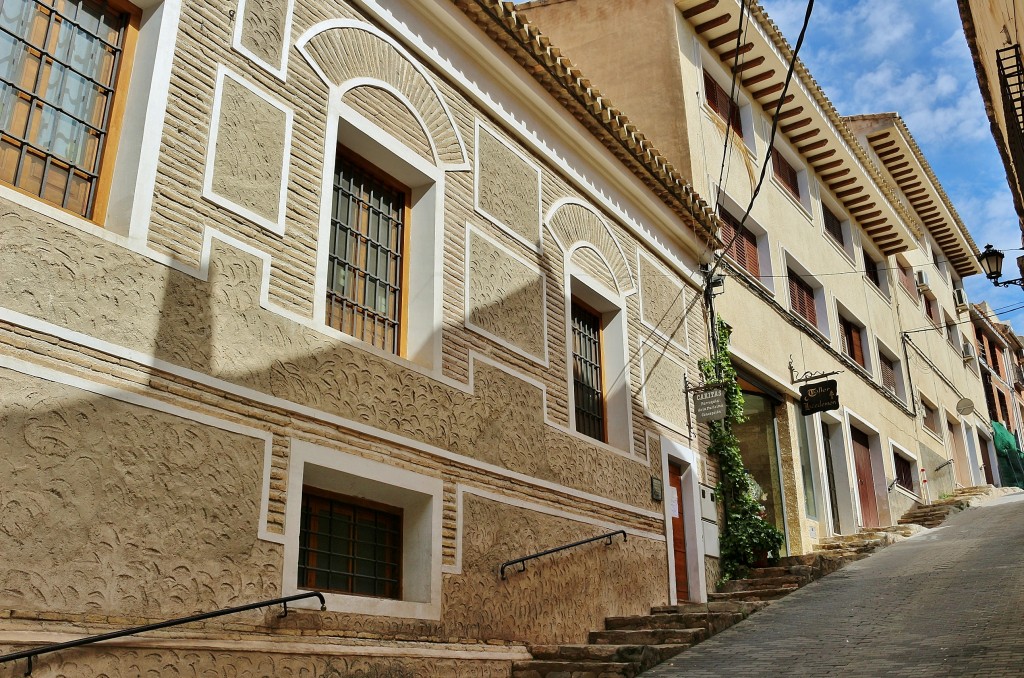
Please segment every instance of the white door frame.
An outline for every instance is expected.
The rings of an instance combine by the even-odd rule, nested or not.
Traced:
[[[707,591],[705,565],[705,548],[701,517],[698,456],[695,451],[672,439],[661,436],[662,469],[666,496],[663,502],[665,521],[669,586],[669,598],[672,604],[678,604],[673,549],[673,532],[671,516],[671,494],[669,480],[669,460],[681,466],[683,471],[681,476],[683,517],[686,543],[688,595],[689,600],[695,602],[707,602]]]

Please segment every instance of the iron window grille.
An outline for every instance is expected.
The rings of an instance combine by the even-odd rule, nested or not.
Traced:
[[[402,510],[351,498],[306,486],[303,490],[301,509],[299,544],[298,587],[340,593],[394,599],[401,598]]]
[[[0,181],[87,218],[94,213],[105,152],[110,144],[116,85],[124,64],[127,31],[134,14],[102,0],[7,0],[0,4]]]
[[[578,432],[603,442],[606,440],[605,414],[605,401],[603,388],[601,330],[601,319],[599,315],[581,303],[574,299],[571,306],[573,345],[573,368],[575,424]]]
[[[406,189],[367,169],[339,150],[335,169],[327,286],[327,325],[386,351],[398,354],[402,349],[402,321],[407,212],[407,193]]]

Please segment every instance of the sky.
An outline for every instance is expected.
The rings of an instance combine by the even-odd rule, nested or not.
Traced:
[[[895,111],[901,115],[980,250],[988,243],[1007,252],[1003,279],[1018,278],[1015,259],[1020,254],[1021,238],[1005,172],[991,133],[955,0],[816,0],[800,57],[842,116]],[[1016,332],[1024,335],[1024,309],[1011,311],[1024,303],[1024,291],[1020,287],[996,288],[979,274],[964,281],[971,302],[988,301],[1004,320],[1011,321]],[[794,46],[806,11],[806,0],[761,0],[762,6]]]

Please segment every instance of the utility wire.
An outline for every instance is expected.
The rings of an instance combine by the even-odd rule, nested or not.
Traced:
[[[768,165],[774,146],[774,142],[778,127],[780,113],[785,100],[795,67],[797,56],[804,40],[813,8],[814,0],[808,0],[802,26],[796,43],[792,53],[782,91],[772,118],[772,125],[768,141],[768,149],[761,167],[759,177],[743,215],[739,222],[740,226],[745,227],[745,222],[748,217],[765,179]],[[713,276],[726,252],[740,235],[741,229],[737,229],[721,254],[717,256],[708,271],[707,276],[709,280]]]
[[[974,322],[973,317],[963,321],[935,324],[930,325],[930,326],[901,331],[901,334],[912,334],[931,330],[935,330]],[[993,309],[991,313],[987,314],[978,314],[980,318],[986,319],[996,317],[1002,313],[1010,313],[1024,309],[1024,303]]]
[[[719,215],[721,197],[729,163],[729,152],[731,141],[733,136],[731,126],[733,112],[739,113],[739,107],[737,103],[739,66],[746,56],[739,53],[746,36],[746,26],[749,26],[749,18],[745,24],[744,20],[747,15],[747,0],[740,0],[740,11],[735,50],[737,57],[732,73],[729,96],[730,107],[728,111],[726,123],[726,130],[718,183],[715,199],[715,214]]]

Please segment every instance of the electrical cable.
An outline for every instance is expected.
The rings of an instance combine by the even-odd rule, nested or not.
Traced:
[[[736,62],[732,68],[732,72],[729,95],[730,108],[728,112],[726,123],[726,130],[723,148],[723,153],[715,199],[715,214],[719,216],[720,201],[723,190],[723,186],[728,176],[727,170],[729,163],[729,150],[732,138],[731,122],[734,109],[738,112],[739,107],[736,102],[738,91],[737,82],[741,64],[746,55],[739,53],[746,36],[746,28],[744,24],[744,19],[747,15],[747,0],[740,0],[740,13],[735,46],[735,52],[737,56]],[[745,24],[749,27],[749,18]]]
[[[943,323],[939,325],[934,324],[924,327],[901,331],[901,334],[907,335],[932,330],[937,330],[950,327],[974,322],[974,318],[970,318],[962,321]],[[1024,303],[1012,305],[995,309],[989,314],[978,314],[980,318],[985,319],[996,317],[1000,314],[1012,313],[1024,309]]]
[[[808,0],[802,26],[796,43],[792,52],[783,87],[774,113],[772,117],[772,125],[768,141],[768,149],[761,167],[759,177],[743,215],[739,220],[739,225],[745,227],[745,222],[748,217],[765,179],[769,161],[771,157],[778,128],[779,118],[795,68],[798,54],[804,40],[813,8],[814,0]],[[716,256],[706,274],[708,281],[712,278],[726,252],[740,235],[741,231],[737,228],[735,233],[720,255]]]

